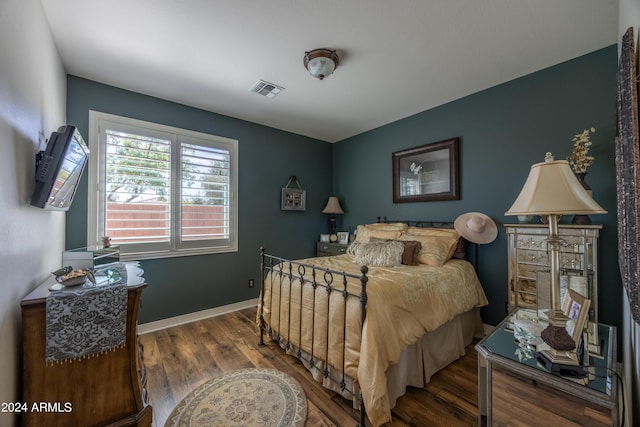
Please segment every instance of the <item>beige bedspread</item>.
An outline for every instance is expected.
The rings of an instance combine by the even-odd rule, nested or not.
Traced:
[[[334,276],[332,287],[337,290],[328,294],[324,288],[319,287],[315,289],[308,283],[301,289],[295,275],[290,293],[287,275],[271,274],[265,279],[263,313],[264,320],[286,340],[317,358],[328,361],[329,365],[344,371],[350,377],[356,379],[362,393],[368,417],[375,427],[392,420],[385,373],[388,366],[396,362],[404,348],[415,342],[426,333],[435,329],[460,314],[488,303],[472,265],[465,261],[451,259],[442,267],[419,266],[369,267],[367,290],[368,300],[366,317],[360,341],[361,311],[358,298],[348,298],[345,322],[344,296],[339,292],[344,288],[340,277]],[[320,267],[360,275],[360,266],[353,263],[350,255],[314,258],[298,261]],[[347,285],[349,290],[359,294],[359,280],[350,278]],[[279,293],[291,300],[291,305],[279,305]],[[322,283],[324,273],[316,270],[316,280]],[[307,267],[305,277],[311,280],[312,272]],[[288,272],[288,263],[282,263],[283,271]],[[299,274],[298,268],[294,264],[293,275]],[[346,350],[343,346],[343,332],[346,336]],[[315,315],[310,315],[315,305]]]

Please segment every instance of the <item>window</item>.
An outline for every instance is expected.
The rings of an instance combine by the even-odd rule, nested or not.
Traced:
[[[88,245],[98,245],[102,236],[110,236],[112,244],[121,246],[121,259],[146,259],[231,251],[237,251],[237,159],[238,141],[118,116],[90,111],[89,206]]]

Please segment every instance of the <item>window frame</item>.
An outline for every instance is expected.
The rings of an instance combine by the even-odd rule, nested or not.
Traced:
[[[188,256],[217,253],[238,252],[238,140],[121,116],[89,110],[89,128],[88,197],[87,246],[100,246],[104,228],[105,202],[104,191],[106,171],[104,132],[100,130],[108,125],[115,130],[127,129],[131,132],[171,140],[171,148],[172,193],[170,201],[172,220],[169,243],[141,243],[120,245],[120,259],[124,261]],[[229,205],[230,235],[228,240],[220,239],[185,241],[181,247],[176,246],[180,229],[180,192],[172,189],[178,189],[182,180],[180,171],[181,161],[180,148],[182,144],[194,144],[218,148],[223,147],[230,153],[230,201]],[[206,242],[216,242],[216,245],[207,245]]]

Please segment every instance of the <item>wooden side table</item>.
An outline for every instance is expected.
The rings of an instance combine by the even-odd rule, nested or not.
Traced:
[[[146,372],[137,335],[137,318],[142,292],[147,285],[143,282],[128,285],[126,336],[125,346],[78,360],[60,363],[46,363],[46,299],[50,292],[49,288],[56,282],[51,278],[22,299],[23,351],[23,402],[28,405],[22,416],[22,426],[27,427],[49,426],[53,427],[82,426],[152,427],[152,408],[149,404],[146,388]],[[40,405],[45,405],[44,410],[40,410]]]
[[[515,340],[513,332],[513,320],[519,316],[526,317],[534,316],[529,310],[518,310],[496,327],[494,331],[477,344],[478,360],[479,423],[486,417],[486,426],[512,425],[519,420],[529,426],[576,425],[605,426],[618,426],[618,384],[615,372],[617,359],[616,327],[600,324],[590,324],[588,344],[585,351],[584,368],[587,372],[587,377],[583,378],[556,375],[546,371],[535,357],[534,351],[521,345]]]
[[[347,249],[349,245],[347,244],[335,243],[317,242],[317,257],[326,256],[331,256],[345,254]]]

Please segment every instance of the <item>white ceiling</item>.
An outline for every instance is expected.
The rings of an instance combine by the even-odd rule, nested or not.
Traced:
[[[331,142],[340,140],[615,43],[617,39],[618,0],[225,0],[41,0],[64,66],[69,74]],[[335,73],[322,81],[312,78],[303,67],[303,52],[321,47],[337,49],[341,62]],[[260,78],[286,88],[273,100],[248,91]]]

